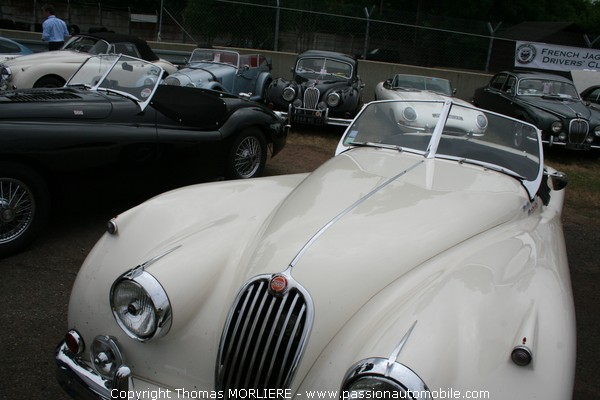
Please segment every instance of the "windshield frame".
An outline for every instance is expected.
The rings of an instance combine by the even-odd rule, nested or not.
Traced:
[[[533,125],[501,114],[481,109],[449,98],[445,100],[383,100],[371,102],[364,106],[343,134],[336,149],[336,156],[357,147],[374,147],[404,153],[409,153],[428,159],[443,159],[480,166],[488,170],[493,170],[518,179],[526,190],[531,200],[533,200],[542,181],[544,165],[543,151],[540,130]],[[395,129],[407,128],[396,121],[397,126],[389,125],[389,121],[374,128],[370,124],[375,121],[383,121],[387,105],[403,107],[423,107],[436,114],[422,114],[431,125],[425,130],[415,127],[399,136]],[[481,131],[466,131],[459,135],[454,127],[461,112],[465,112],[479,122],[480,114],[485,117],[486,124]],[[475,150],[478,158],[470,158]],[[374,137],[372,142],[361,138]],[[517,134],[521,135],[518,139],[523,146],[517,144]],[[451,148],[462,150],[453,153]],[[381,135],[379,142],[376,135]],[[384,141],[385,137],[392,140]],[[419,143],[411,146],[410,143]],[[405,139],[395,140],[400,137]]]
[[[293,70],[295,75],[309,80],[329,80],[345,82],[351,81],[354,75],[354,65],[346,61],[331,57],[316,55],[311,55],[309,56],[299,57],[296,62]],[[329,60],[343,65],[349,67],[349,74],[345,74],[342,76],[338,74],[327,72],[327,64]],[[301,63],[308,60],[315,60],[322,61],[323,63],[320,70],[308,69],[301,68]]]
[[[148,106],[161,81],[163,70],[160,66],[147,61],[126,55],[120,54],[102,54],[89,57],[77,70],[70,78],[65,85],[65,87],[77,88],[83,87],[91,91],[100,91],[114,93],[127,97],[136,102],[140,107],[142,111]],[[135,68],[139,76],[134,74],[128,78],[134,78],[136,84],[141,83],[139,86],[127,86],[131,88],[139,89],[140,96],[135,95],[126,90],[122,90],[115,86],[115,80],[110,78],[123,76],[121,70],[133,73]],[[116,68],[120,65],[120,69]],[[124,89],[126,86],[121,86]]]

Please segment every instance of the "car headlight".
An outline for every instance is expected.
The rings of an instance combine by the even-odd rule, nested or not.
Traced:
[[[488,121],[485,115],[481,114],[478,114],[476,118],[476,123],[477,127],[481,130],[485,130],[486,129],[488,125]]]
[[[177,86],[181,86],[181,84],[180,80],[175,77],[168,77],[164,80],[164,84],[168,85]]]
[[[553,133],[557,133],[561,132],[563,128],[563,124],[559,121],[552,122],[551,129]]]
[[[383,399],[402,398],[411,399],[428,398],[429,390],[427,386],[416,373],[404,365],[396,362],[390,365],[388,359],[382,358],[370,358],[361,361],[352,366],[345,375],[340,392],[340,397],[342,400],[349,399]]]
[[[172,320],[171,306],[167,294],[156,278],[141,268],[138,268],[127,272],[116,280],[111,287],[110,298],[111,307],[115,320],[128,336],[143,342],[160,337],[167,333],[170,328]]]
[[[597,125],[594,129],[594,135],[600,137],[600,124],[598,127]]]
[[[328,94],[326,98],[326,102],[329,107],[334,107],[338,106],[341,100],[340,96],[337,92],[333,92],[333,93]]]
[[[12,72],[10,68],[8,67],[3,66],[0,70],[0,76],[1,80],[8,81],[10,80],[12,76]]]
[[[289,86],[285,88],[284,89],[282,95],[283,99],[288,102],[289,102],[293,101],[296,95],[296,92],[294,88],[290,86]]]
[[[415,121],[418,117],[418,115],[416,111],[413,107],[407,107],[403,110],[403,114],[402,114],[405,120],[410,121]]]

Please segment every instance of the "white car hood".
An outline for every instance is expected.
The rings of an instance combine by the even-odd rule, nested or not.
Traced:
[[[399,281],[422,263],[484,231],[516,218],[517,211],[530,201],[517,179],[476,166],[409,155],[401,156],[391,150],[359,148],[334,157],[305,179],[293,176],[246,182],[197,186],[155,198],[117,219],[121,227],[117,235],[105,235],[87,259],[73,289],[69,311],[69,324],[85,335],[94,335],[101,331],[127,343],[129,359],[143,375],[163,374],[175,388],[192,380],[210,387],[213,381],[217,348],[230,306],[243,283],[256,275],[283,272],[317,232],[322,232],[296,261],[290,275],[311,295],[315,312],[312,332],[294,386],[299,385],[340,330],[373,298],[393,282]],[[173,309],[173,327],[168,335],[152,344],[154,354],[161,359],[146,358],[147,346],[130,340],[114,323],[108,302],[109,286],[121,273],[167,250],[176,249],[148,268],[169,294]],[[175,368],[181,360],[204,360],[193,365]],[[397,175],[397,179],[361,201],[380,185]],[[253,198],[250,191],[260,186],[264,198]],[[254,214],[258,203],[264,203],[265,215]],[[404,332],[396,332],[393,339],[398,341]],[[348,364],[334,373],[343,374]]]
[[[90,54],[68,50],[59,50],[55,51],[50,51],[21,56],[7,61],[4,65],[11,67],[20,67],[28,65],[34,65],[48,63],[54,64],[55,63],[72,63],[81,64],[88,58],[91,56]]]

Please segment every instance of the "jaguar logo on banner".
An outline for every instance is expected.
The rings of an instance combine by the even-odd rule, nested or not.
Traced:
[[[600,70],[600,50],[576,47],[563,46],[550,44],[529,42],[523,42],[517,41],[515,55],[515,67],[523,67],[556,71],[589,70]]]

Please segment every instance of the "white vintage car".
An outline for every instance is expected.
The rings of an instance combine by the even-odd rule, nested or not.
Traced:
[[[333,157],[312,173],[203,184],[182,188],[158,196],[110,220],[106,232],[88,256],[73,286],[68,315],[69,330],[56,352],[59,381],[72,396],[99,398],[258,398],[421,399],[425,398],[566,399],[572,396],[575,366],[575,317],[561,218],[566,176],[544,165],[539,130],[525,122],[446,101],[410,102],[419,116],[436,107],[439,122],[432,131],[405,131],[384,116],[397,101],[370,102],[346,130]],[[483,136],[447,134],[445,122],[456,113],[485,113],[489,125]]]
[[[0,91],[17,89],[62,87],[85,61],[93,55],[104,54],[122,54],[141,59],[151,62],[163,68],[164,76],[176,72],[178,68],[169,61],[159,58],[149,46],[146,41],[133,36],[106,32],[98,32],[98,33],[84,34],[71,37],[60,50],[48,51],[21,56],[17,58],[6,60],[0,64]]]

